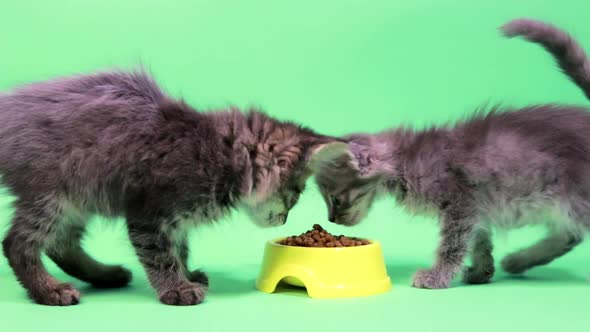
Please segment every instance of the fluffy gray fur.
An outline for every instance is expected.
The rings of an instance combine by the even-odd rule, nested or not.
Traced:
[[[259,225],[276,226],[285,223],[288,212],[296,203],[307,178],[311,175],[315,157],[329,153],[332,139],[289,122],[282,122],[255,111],[244,114],[233,109],[207,113],[197,112],[185,103],[166,96],[146,72],[114,71],[59,79],[25,86],[0,96],[0,172],[3,182],[17,198],[11,227],[3,243],[3,251],[17,278],[35,302],[50,305],[70,305],[79,303],[80,293],[72,285],[59,282],[45,270],[40,257],[42,250],[68,274],[99,287],[122,287],[130,281],[131,273],[122,267],[101,264],[85,253],[80,244],[87,220],[93,215],[126,218],[131,241],[162,303],[174,305],[193,305],[203,301],[208,282],[206,275],[199,271],[190,272],[187,267],[188,246],[186,240],[187,227],[218,219],[236,207],[244,207]]]
[[[471,247],[473,265],[464,270],[463,278],[466,283],[487,283],[495,273],[490,236],[491,227],[512,228],[528,224],[546,224],[549,234],[537,244],[509,255],[502,262],[502,268],[511,273],[521,273],[535,266],[547,263],[569,251],[581,241],[584,231],[590,227],[590,113],[584,108],[553,105],[542,105],[516,109],[495,109],[478,112],[469,119],[453,126],[435,127],[427,130],[395,129],[374,135],[364,134],[351,135],[337,158],[321,160],[322,167],[316,178],[329,208],[331,222],[353,226],[364,217],[376,196],[382,193],[393,194],[400,203],[414,212],[432,212],[440,218],[441,236],[434,265],[430,269],[418,271],[413,280],[414,287],[435,289],[448,287],[455,273],[460,270],[466,254]],[[502,29],[507,36],[522,36],[545,47],[556,59],[560,67],[590,98],[590,63],[581,48],[565,33],[550,25],[532,20],[520,19],[508,23]]]

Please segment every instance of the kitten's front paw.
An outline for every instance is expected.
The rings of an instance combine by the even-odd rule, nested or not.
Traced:
[[[195,305],[201,303],[204,299],[206,290],[203,286],[192,283],[186,282],[174,288],[164,291],[160,296],[160,301],[165,304],[172,305]]]
[[[117,288],[124,287],[129,284],[132,279],[132,273],[127,269],[120,266],[113,266],[100,272],[95,275],[89,280],[91,284],[95,287],[100,288]]]
[[[414,275],[413,287],[420,288],[432,289],[436,289],[449,288],[450,280],[444,276],[439,275],[441,274],[436,273],[431,270],[420,270]]]
[[[190,272],[188,276],[188,279],[192,282],[198,283],[202,285],[203,286],[208,287],[209,283],[208,276],[203,271],[197,270],[193,270],[195,271]]]
[[[501,261],[501,265],[504,271],[513,274],[520,274],[526,271],[529,267],[528,261],[527,259],[515,254],[512,254],[507,256]]]
[[[468,267],[464,270],[463,275],[463,281],[468,284],[484,284],[489,282],[493,276],[495,270],[493,266],[487,267]]]
[[[76,289],[70,284],[66,283],[63,283],[49,289],[44,290],[40,293],[39,291],[30,293],[32,299],[36,302],[40,304],[55,306],[64,306],[75,305],[79,303],[80,299],[80,292]]]

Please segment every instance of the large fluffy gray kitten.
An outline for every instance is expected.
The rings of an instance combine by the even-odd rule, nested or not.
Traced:
[[[394,194],[399,202],[414,211],[432,211],[440,217],[441,238],[434,264],[431,269],[418,271],[412,285],[422,288],[446,288],[460,268],[470,243],[473,265],[464,271],[464,281],[471,283],[488,283],[494,272],[489,226],[516,227],[529,223],[547,224],[549,235],[537,244],[507,256],[501,266],[510,273],[521,273],[532,267],[547,263],[569,251],[581,241],[583,232],[590,227],[590,114],[587,109],[566,106],[542,105],[510,110],[494,109],[488,112],[480,112],[468,120],[451,127],[437,127],[422,131],[395,129],[374,135],[362,134],[350,136],[339,157],[322,161],[323,165],[316,178],[330,211],[330,221],[352,226],[362,219],[376,196],[382,192]],[[561,68],[590,98],[590,64],[583,51],[567,34],[550,25],[530,20],[515,20],[503,26],[506,36],[522,36],[545,47],[557,60]]]
[[[244,206],[259,225],[273,226],[285,223],[289,209],[295,205],[312,168],[314,158],[330,151],[332,139],[291,123],[278,121],[258,112],[241,113],[235,110],[200,114],[181,101],[174,100],[163,93],[144,71],[126,73],[117,71],[61,79],[29,85],[0,96],[0,172],[3,182],[17,198],[12,225],[3,243],[3,250],[16,276],[35,302],[51,305],[78,304],[80,293],[69,284],[61,283],[48,273],[41,262],[42,250],[68,274],[99,287],[121,287],[130,281],[131,273],[122,267],[101,264],[85,253],[80,244],[86,223],[91,215],[97,214],[108,217],[122,216],[126,218],[131,241],[161,301],[166,304],[190,305],[202,302],[208,283],[206,275],[199,271],[188,272],[186,231],[189,226],[218,219],[235,207]]]

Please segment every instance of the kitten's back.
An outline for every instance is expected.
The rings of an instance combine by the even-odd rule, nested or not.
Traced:
[[[46,196],[63,191],[86,202],[110,200],[113,206],[125,197],[120,197],[134,183],[148,180],[136,176],[143,173],[140,168],[157,159],[158,149],[168,143],[163,139],[180,135],[185,131],[199,131],[203,135],[191,139],[198,145],[204,138],[214,136],[215,132],[209,123],[203,120],[203,116],[181,102],[175,101],[165,95],[148,74],[142,71],[129,72],[113,71],[64,78],[26,85],[0,97],[0,172],[3,181],[17,196],[30,195]],[[183,153],[182,149],[178,148],[173,153]],[[207,146],[216,146],[209,140]],[[107,191],[118,195],[107,195]]]
[[[160,107],[166,103],[167,97],[145,71],[126,72],[120,71],[113,71],[94,74],[61,78],[27,85],[15,89],[10,93],[0,96],[0,169],[13,166],[8,163],[30,163],[32,160],[19,160],[18,156],[27,159],[44,156],[50,146],[57,151],[61,148],[71,150],[79,145],[92,144],[104,136],[106,128],[117,126],[141,126],[142,122],[149,121],[158,116]]]
[[[458,125],[454,131],[456,136],[465,138],[462,142],[471,150],[485,146],[496,137],[514,137],[516,143],[551,155],[561,159],[568,159],[586,162],[590,163],[590,112],[587,108],[549,104],[526,107],[519,109],[504,109],[496,108],[480,112],[468,120]]]

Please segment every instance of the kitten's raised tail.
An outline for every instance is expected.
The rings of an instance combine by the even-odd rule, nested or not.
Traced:
[[[504,35],[508,37],[520,36],[532,42],[542,45],[547,51],[553,55],[562,71],[577,85],[581,88],[588,99],[590,99],[590,62],[581,46],[566,32],[552,25],[539,21],[528,19],[516,19],[506,24],[500,28]]]

